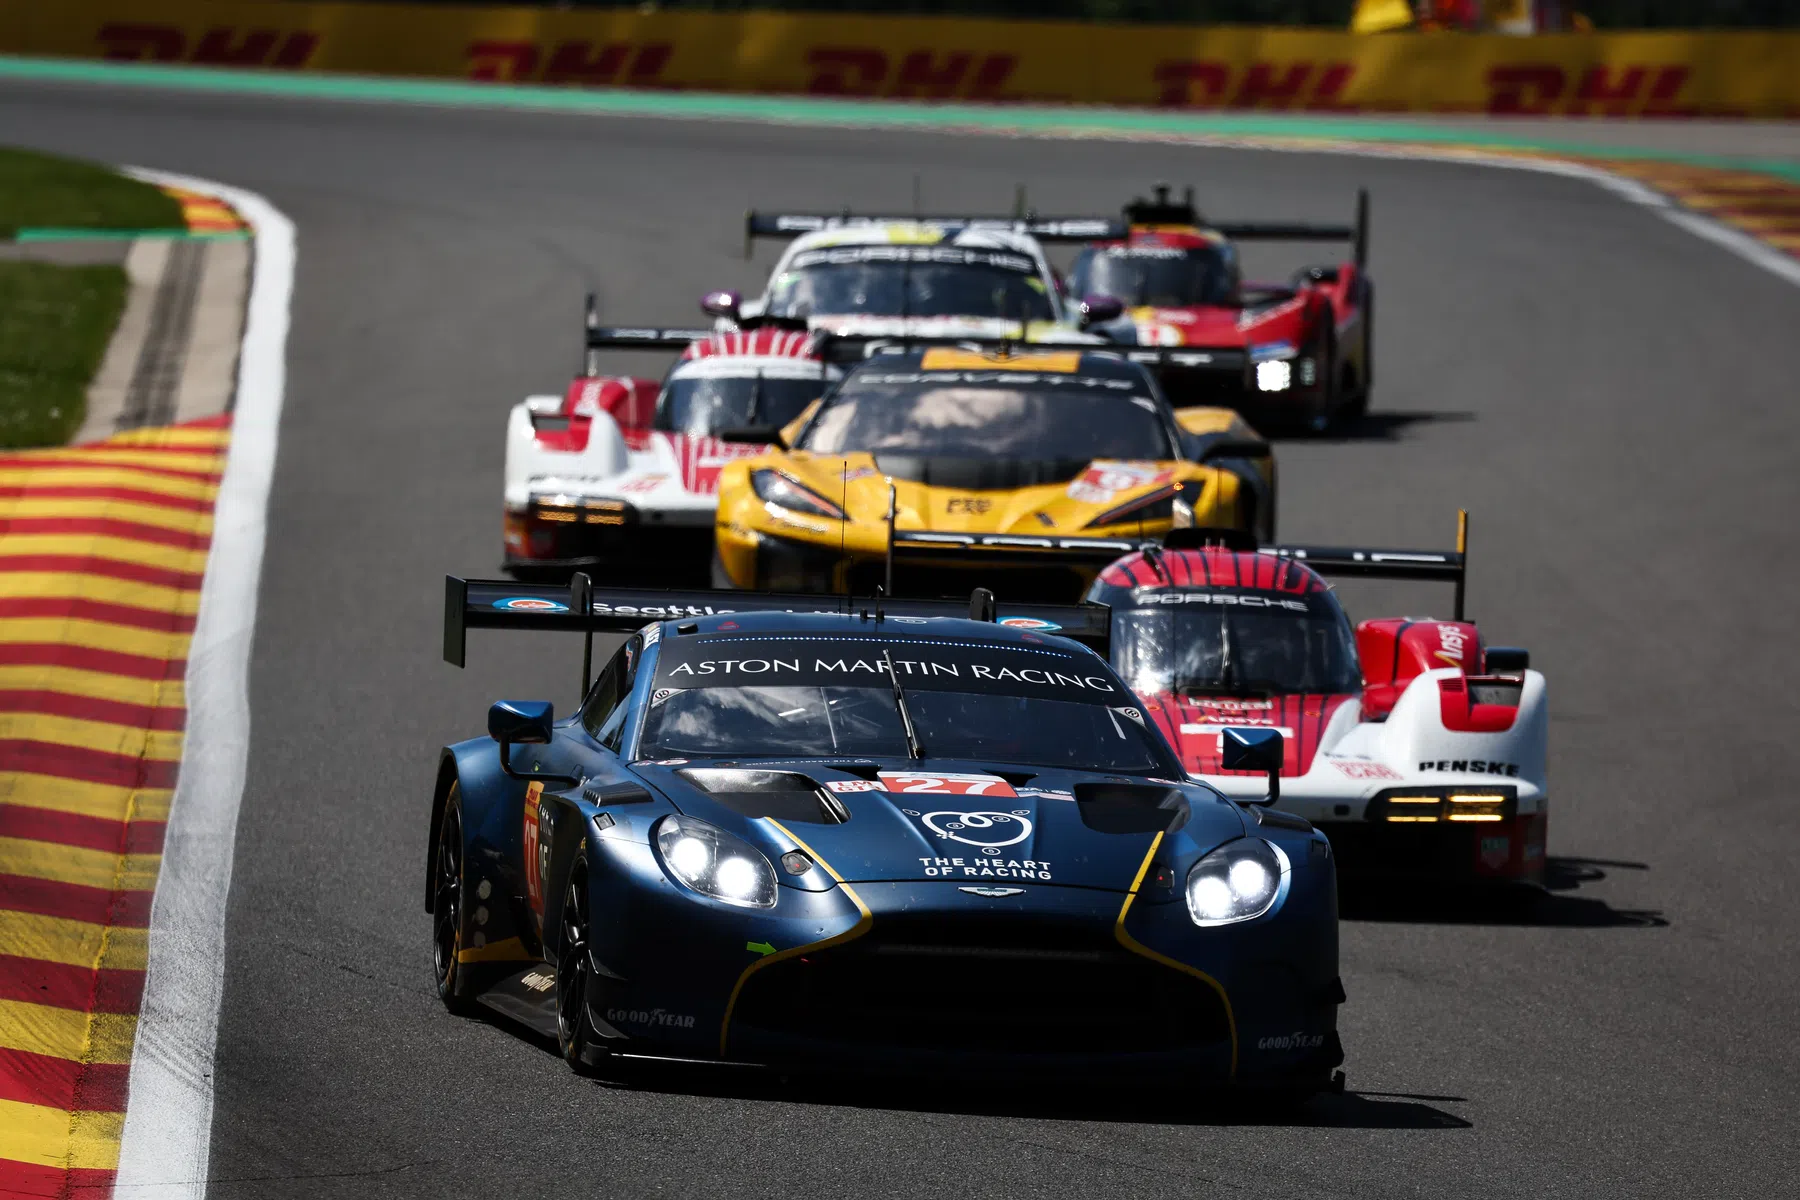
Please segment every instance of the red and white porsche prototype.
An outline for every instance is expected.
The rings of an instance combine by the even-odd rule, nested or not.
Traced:
[[[1359,193],[1355,222],[1349,226],[1285,222],[1209,222],[1196,210],[1191,187],[1178,204],[1160,184],[1152,200],[1137,199],[1123,208],[1128,230],[1122,238],[1093,243],[1081,252],[1070,270],[1069,289],[1089,309],[1109,311],[1122,306],[1123,315],[1092,330],[1117,342],[1160,348],[1164,353],[1144,360],[1156,371],[1173,405],[1229,405],[1262,424],[1320,430],[1339,417],[1365,412],[1372,382],[1372,283],[1366,271],[1368,212],[1367,192]],[[1352,241],[1351,261],[1301,269],[1285,284],[1247,282],[1242,279],[1234,240]]]
[[[768,323],[729,334],[703,329],[611,328],[598,325],[590,299],[585,373],[572,381],[564,394],[531,396],[511,410],[507,428],[504,485],[504,569],[519,578],[562,578],[583,567],[628,561],[638,571],[704,575],[711,557],[718,474],[727,462],[765,452],[767,446],[723,441],[716,434],[732,429],[779,427],[793,420],[841,372],[820,360],[813,335],[791,325]],[[605,349],[680,349],[682,354],[662,380],[600,372],[599,355]]]
[[[1112,661],[1179,753],[1185,770],[1237,799],[1263,798],[1273,781],[1259,773],[1223,769],[1225,731],[1243,727],[1279,730],[1283,751],[1277,789],[1278,806],[1325,829],[1346,874],[1543,883],[1548,809],[1545,681],[1523,650],[1489,646],[1462,612],[1463,553],[1262,547],[1228,531],[1177,530],[1163,545],[1121,558],[1101,573],[1087,598],[1110,606]],[[1416,617],[1364,620],[1353,628],[1324,576],[1328,574],[1455,581],[1457,599],[1451,620]]]

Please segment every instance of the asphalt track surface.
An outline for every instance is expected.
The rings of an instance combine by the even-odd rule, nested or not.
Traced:
[[[299,265],[290,364],[252,677],[253,738],[229,918],[211,1196],[757,1195],[1710,1196],[1781,1194],[1791,1186],[1800,1004],[1794,672],[1800,291],[1587,183],[1530,173],[1338,156],[401,108],[40,87],[0,89],[0,140],[209,177],[262,192],[298,223]],[[688,322],[703,289],[756,284],[756,269],[734,258],[745,205],[884,206],[909,200],[916,172],[932,209],[1005,207],[1021,179],[1044,208],[1106,210],[1154,178],[1196,182],[1217,214],[1340,218],[1359,184],[1374,194],[1379,380],[1374,416],[1342,437],[1281,445],[1282,535],[1297,540],[1442,545],[1459,504],[1475,513],[1470,605],[1492,640],[1529,646],[1553,687],[1553,895],[1529,921],[1432,903],[1368,908],[1343,925],[1349,1093],[1274,1122],[1080,1092],[1021,1095],[981,1069],[904,1092],[856,1084],[828,1092],[683,1074],[620,1089],[576,1079],[553,1054],[499,1026],[448,1017],[433,997],[422,890],[428,794],[440,743],[477,732],[494,697],[574,698],[578,651],[558,639],[480,637],[460,674],[438,660],[442,575],[495,569],[504,409],[525,391],[559,389],[576,360],[579,297],[597,288],[607,318]],[[1292,248],[1251,257],[1284,269],[1325,253]],[[1444,597],[1382,598],[1415,613]]]

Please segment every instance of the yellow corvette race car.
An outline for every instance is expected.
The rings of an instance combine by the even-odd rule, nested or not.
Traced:
[[[1221,409],[1172,410],[1145,367],[1116,351],[1072,347],[1054,352],[962,345],[900,348],[864,359],[829,393],[785,427],[724,431],[726,440],[774,443],[769,453],[725,464],[719,479],[714,586],[786,591],[916,596],[965,595],[976,585],[1011,599],[1077,598],[1104,564],[1177,526],[1233,528],[1273,539],[1276,473],[1270,446],[1233,412]]]

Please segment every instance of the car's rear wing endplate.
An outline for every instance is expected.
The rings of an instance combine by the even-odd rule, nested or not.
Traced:
[[[1029,236],[1041,242],[1079,242],[1122,239],[1130,227],[1120,218],[1076,216],[987,216],[952,214],[919,215],[907,214],[804,213],[774,213],[753,211],[746,213],[745,228],[746,253],[755,239],[789,239],[810,233],[834,229],[861,229],[901,223],[931,227],[948,234],[970,231],[1012,233]]]
[[[990,592],[978,588],[969,600],[882,599],[823,594],[776,593],[705,589],[596,588],[579,572],[569,586],[445,577],[444,660],[460,668],[465,662],[469,629],[495,629],[624,634],[661,620],[743,613],[866,613],[871,620],[957,618],[1011,623],[1080,640],[1105,654],[1110,626],[1110,609],[1098,605],[996,604]]]

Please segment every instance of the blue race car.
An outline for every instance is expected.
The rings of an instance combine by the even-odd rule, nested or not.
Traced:
[[[842,596],[594,589],[579,575],[571,588],[448,579],[445,657],[460,666],[469,627],[628,634],[563,722],[546,702],[500,701],[489,712],[489,735],[445,748],[432,801],[428,892],[439,994],[453,1012],[481,1004],[554,1039],[578,1071],[620,1056],[924,1074],[957,1070],[1239,1085],[1296,1097],[1330,1086],[1341,1060],[1335,866],[1327,839],[1301,818],[1227,798],[1183,774],[1177,758],[1103,655],[1108,610],[1094,606],[1009,606],[1002,617],[984,589],[970,600],[848,604]],[[1248,728],[1233,734],[1240,767],[1277,771],[1282,739]]]

